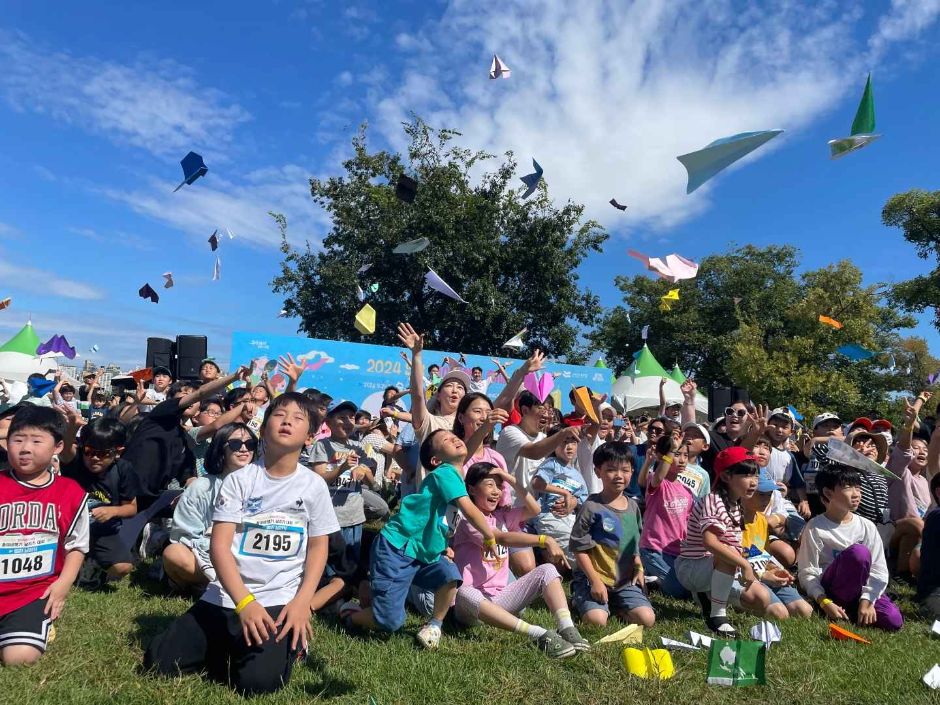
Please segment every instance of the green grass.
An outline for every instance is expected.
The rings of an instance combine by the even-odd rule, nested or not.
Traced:
[[[649,703],[791,703],[880,705],[940,703],[940,691],[929,691],[920,678],[940,657],[940,641],[929,637],[930,623],[918,616],[907,587],[891,584],[908,621],[901,633],[891,635],[868,629],[857,630],[872,640],[872,646],[831,640],[821,619],[782,622],[783,641],[768,652],[766,687],[726,688],[705,684],[707,651],[673,653],[676,677],[665,681],[645,681],[629,677],[621,664],[621,645],[596,645],[591,652],[562,661],[549,661],[523,638],[484,627],[446,635],[438,652],[420,652],[412,642],[419,620],[411,616],[403,632],[392,636],[351,637],[327,621],[317,622],[309,660],[295,669],[290,685],[275,695],[246,699],[197,675],[171,680],[139,674],[143,646],[175,616],[187,610],[189,601],[165,595],[145,580],[125,582],[109,592],[92,593],[74,590],[58,623],[58,637],[40,663],[31,668],[0,668],[0,702],[19,705],[79,703],[179,704],[327,702],[366,705],[371,694],[380,705],[399,703],[484,703],[488,705],[538,703],[547,705]],[[658,645],[660,636],[683,638],[688,629],[704,630],[691,605],[655,596],[658,624],[644,636],[646,645]],[[552,618],[544,607],[528,610],[526,620],[551,627]],[[612,623],[608,628],[582,630],[592,641],[623,626]],[[732,617],[739,628],[752,626],[756,618],[737,614]]]

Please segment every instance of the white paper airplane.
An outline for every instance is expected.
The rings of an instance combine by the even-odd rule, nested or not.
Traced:
[[[425,250],[430,244],[429,238],[422,237],[417,239],[411,240],[400,244],[392,250],[394,254],[413,254]]]
[[[448,297],[463,303],[469,303],[461,297],[431,268],[425,276],[425,280],[428,286],[434,290]]]
[[[165,283],[164,288],[171,288],[174,286],[174,282],[172,272],[167,272],[162,275],[165,279]]]
[[[651,257],[632,249],[627,251],[629,255],[643,262],[647,269],[655,273],[661,278],[674,283],[682,280],[695,278],[699,268],[698,264],[677,254],[669,254],[665,258]]]
[[[923,682],[933,690],[940,689],[940,664],[935,664],[927,673],[923,678]]]
[[[779,627],[771,622],[764,620],[753,626],[750,631],[751,639],[762,642],[770,649],[771,643],[776,643],[781,641],[781,633]]]
[[[525,344],[522,338],[523,335],[527,332],[527,328],[523,328],[521,331],[504,343],[502,347],[507,348],[519,349],[523,348]]]
[[[495,54],[494,53],[489,74],[490,79],[507,78],[511,77],[511,69]]]
[[[694,646],[699,647],[709,648],[712,642],[712,638],[708,636],[690,630],[688,633],[689,640]]]
[[[741,133],[714,141],[702,149],[677,157],[687,170],[688,174],[687,194],[690,194],[724,169],[783,132],[781,129]]]
[[[212,280],[216,281],[220,280],[221,274],[221,262],[219,257],[217,255],[215,262],[213,272]]]
[[[665,637],[661,637],[662,646],[670,650],[700,650],[699,647],[676,640],[670,639]]]

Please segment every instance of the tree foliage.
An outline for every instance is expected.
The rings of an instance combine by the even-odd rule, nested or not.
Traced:
[[[912,327],[916,321],[885,304],[881,286],[862,286],[862,272],[848,260],[798,275],[799,253],[793,246],[743,247],[702,259],[697,278],[674,284],[644,275],[617,278],[617,286],[624,294],[624,304],[609,311],[591,337],[596,346],[607,351],[607,363],[623,371],[641,344],[641,327],[650,325],[649,345],[661,363],[669,368],[675,361],[684,369],[692,371],[703,391],[708,384],[734,384],[747,388],[755,399],[775,405],[793,404],[805,414],[833,408],[846,413],[864,413],[873,408],[883,408],[891,391],[913,388],[931,361],[922,339],[902,339],[897,330]],[[853,362],[834,350],[851,342],[881,353],[871,361]],[[660,299],[670,288],[680,288],[680,300],[668,311],[660,311]],[[819,315],[829,316],[844,324],[840,331],[819,322]],[[896,365],[892,373],[886,369],[892,354]]]
[[[886,226],[901,228],[905,239],[915,246],[918,257],[928,259],[932,256],[940,264],[940,191],[929,192],[916,189],[903,193],[897,194],[888,200],[882,211],[882,221]],[[940,266],[931,272],[894,285],[891,295],[894,301],[908,311],[919,312],[934,306],[934,326],[940,329]]]
[[[410,140],[407,158],[389,151],[369,152],[364,126],[352,142],[354,155],[343,164],[345,174],[310,181],[311,197],[331,217],[332,227],[320,248],[293,249],[284,236],[282,272],[273,282],[274,291],[284,294],[286,311],[301,318],[301,331],[315,337],[396,345],[395,323],[404,320],[429,334],[430,346],[476,354],[500,354],[502,344],[525,326],[529,346],[545,349],[549,354],[576,359],[585,353],[579,346],[580,331],[594,323],[601,312],[598,297],[580,287],[577,269],[590,250],[598,250],[608,235],[593,221],[582,222],[583,206],[570,203],[559,209],[551,205],[544,181],[534,196],[521,201],[512,152],[494,170],[475,177],[493,156],[455,146],[456,131],[433,129],[417,118],[403,127]],[[375,334],[366,338],[354,329],[354,315],[362,305],[357,297],[357,280],[378,316]],[[429,267],[433,269],[469,303],[461,304],[426,288],[423,280]],[[420,182],[415,202],[405,203],[395,196],[395,182],[403,172]],[[416,255],[392,255],[396,244],[426,236],[431,246]],[[357,268],[371,262],[368,272],[357,276]],[[369,292],[371,284],[379,284],[376,293]]]

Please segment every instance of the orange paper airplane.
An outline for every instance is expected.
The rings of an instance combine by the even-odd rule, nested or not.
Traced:
[[[820,315],[818,319],[820,323],[828,325],[838,330],[843,328],[843,324],[837,320],[828,316]]]
[[[142,368],[142,369],[130,372],[129,375],[135,382],[147,382],[153,380],[153,373],[152,368]]]
[[[829,623],[829,628],[830,636],[838,640],[850,640],[865,644],[871,644],[870,641],[856,634],[833,623]]]
[[[586,417],[594,423],[597,424],[599,421],[592,399],[587,387],[576,387],[574,391],[575,398],[580,404],[585,413]]]

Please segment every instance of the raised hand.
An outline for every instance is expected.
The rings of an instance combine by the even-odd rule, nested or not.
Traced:
[[[286,356],[279,357],[278,362],[280,368],[284,375],[296,384],[305,369],[304,365],[297,363],[289,352]]]
[[[680,386],[680,388],[686,401],[690,401],[694,402],[697,389],[697,384],[693,379],[689,378]]]
[[[535,349],[532,354],[531,357],[527,359],[524,365],[526,372],[534,372],[542,369],[545,362],[545,355],[541,350]]]
[[[399,323],[397,332],[398,337],[402,344],[414,354],[423,351],[423,337],[415,331],[413,327],[408,323]]]

